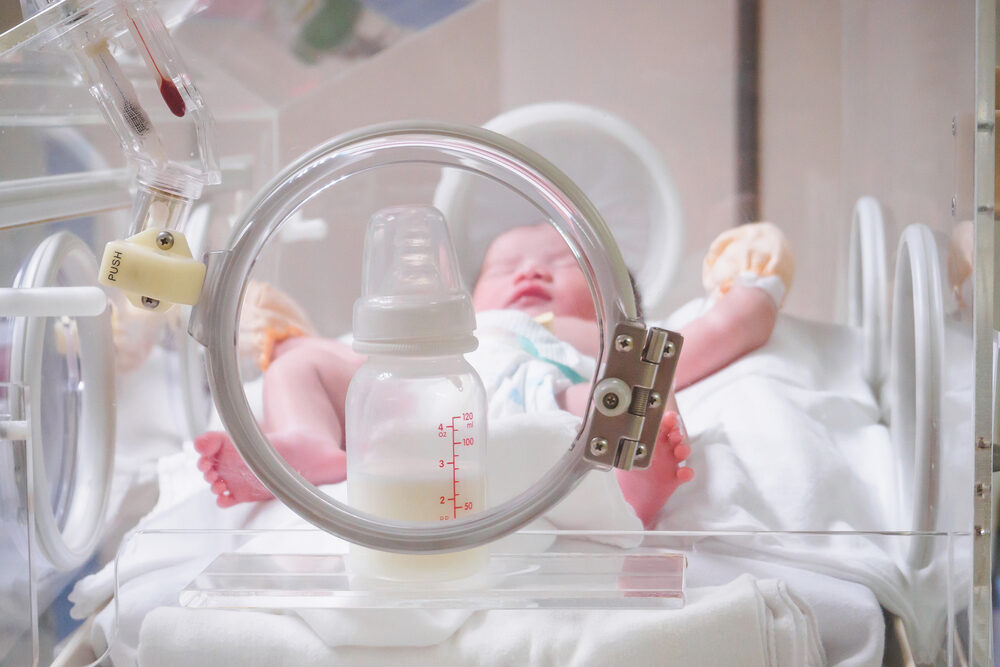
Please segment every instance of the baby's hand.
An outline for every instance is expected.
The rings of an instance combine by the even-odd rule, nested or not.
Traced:
[[[780,308],[794,276],[794,259],[783,233],[775,224],[764,222],[758,222],[740,225],[721,234],[711,244],[703,263],[703,284],[710,297],[717,300],[727,293],[737,283],[763,288]]]
[[[626,500],[633,508],[645,527],[650,527],[669,498],[680,485],[694,478],[694,470],[680,464],[689,457],[691,451],[679,415],[675,412],[666,412],[661,422],[650,466],[645,469],[635,469],[628,471],[615,470],[616,477]]]

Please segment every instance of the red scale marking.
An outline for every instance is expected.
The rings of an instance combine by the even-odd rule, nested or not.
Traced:
[[[455,422],[459,417],[452,417],[450,427],[452,431],[452,478],[453,476],[452,485],[453,495],[452,499],[453,505],[453,518],[457,518],[457,510],[458,506],[457,499],[458,495],[457,488],[457,478],[456,474],[458,469],[455,460],[457,457],[456,446],[459,444],[456,440],[455,435],[456,431]]]
[[[452,460],[445,462],[452,467],[452,497],[446,497],[446,500],[451,500],[453,505],[453,518],[457,518],[459,504],[457,499],[461,495],[457,490],[459,482],[457,476],[457,472],[459,469],[457,465],[457,459],[460,455],[457,452],[457,448],[462,442],[457,437],[457,427],[455,422],[464,418],[461,416],[452,416],[450,425],[444,428],[450,429],[452,433]]]

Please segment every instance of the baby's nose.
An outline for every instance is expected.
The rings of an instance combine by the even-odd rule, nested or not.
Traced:
[[[550,280],[551,274],[546,267],[536,262],[525,262],[520,268],[516,276],[516,281],[532,279]]]

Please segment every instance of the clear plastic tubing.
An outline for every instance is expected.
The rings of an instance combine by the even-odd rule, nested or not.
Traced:
[[[236,345],[241,304],[253,264],[282,223],[313,196],[334,185],[346,185],[352,176],[383,166],[420,163],[462,169],[493,180],[521,195],[555,226],[574,253],[592,289],[603,348],[598,368],[612,343],[607,334],[623,321],[639,322],[627,269],[612,235],[596,209],[563,173],[536,153],[500,135],[476,127],[437,123],[405,123],[372,126],[334,139],[298,159],[266,186],[238,223],[228,250],[211,254],[202,299],[194,309],[189,330],[206,348],[210,383],[222,420],[246,463],[275,496],[310,523],[354,543],[383,551],[422,553],[458,551],[487,543],[518,529],[556,504],[595,466],[584,458],[587,421],[573,445],[548,472],[539,469],[538,481],[520,495],[493,508],[461,518],[433,523],[386,519],[337,502],[303,479],[270,445],[254,418],[242,387]]]

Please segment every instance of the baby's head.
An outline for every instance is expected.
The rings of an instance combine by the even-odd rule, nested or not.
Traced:
[[[476,310],[515,309],[538,315],[550,312],[557,316],[571,316],[591,320],[596,319],[592,296],[586,279],[569,247],[552,225],[545,223],[515,228],[500,235],[489,246],[482,264],[480,274],[473,291],[473,302]]]

